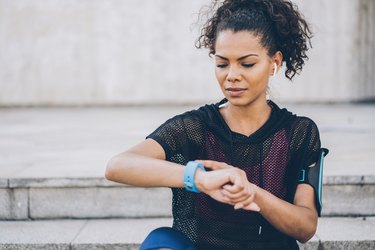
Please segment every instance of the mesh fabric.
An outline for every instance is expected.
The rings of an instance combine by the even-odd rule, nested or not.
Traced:
[[[317,160],[320,147],[319,132],[314,122],[310,118],[296,116],[285,109],[281,109],[274,103],[270,101],[269,104],[272,108],[271,116],[263,126],[251,135],[247,136],[231,131],[225,122],[219,111],[219,107],[226,99],[220,102],[178,115],[168,120],[147,137],[157,141],[163,148],[166,154],[166,159],[185,166],[188,161],[200,159],[221,161],[242,169],[246,172],[248,180],[284,200],[292,203],[298,180],[299,172],[302,167],[310,165]],[[299,249],[295,240],[277,230],[258,213],[242,210],[234,210],[232,206],[220,203],[203,193],[192,193],[180,188],[173,188],[173,227],[183,232],[196,244],[199,249]]]

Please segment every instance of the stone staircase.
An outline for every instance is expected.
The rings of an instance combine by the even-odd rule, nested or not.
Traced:
[[[171,225],[171,191],[166,188],[139,188],[113,183],[103,178],[106,161],[114,154],[139,141],[166,118],[190,108],[188,107],[148,107],[143,108],[59,109],[30,109],[0,110],[0,229],[0,249],[138,249],[140,243],[153,228]],[[375,249],[375,170],[374,166],[375,146],[375,105],[337,105],[331,106],[317,105],[315,106],[294,106],[290,108],[297,113],[304,113],[314,119],[320,127],[322,140],[331,151],[325,162],[323,194],[323,209],[316,235],[308,243],[301,245],[301,249]]]
[[[67,220],[48,220],[26,221],[0,221],[0,249],[26,249],[30,250],[43,249],[65,249],[69,250],[74,249],[80,250],[103,249],[138,249],[140,243],[152,229],[162,226],[171,226],[171,218],[143,218],[141,219]],[[318,229],[316,235],[307,243],[299,246],[303,249],[374,249],[374,235],[375,219],[371,218],[364,220],[361,218],[339,218],[325,217],[320,219]],[[350,228],[350,232],[345,232],[344,228]]]
[[[35,220],[58,219],[93,219],[116,218],[159,218],[171,217],[171,191],[166,188],[141,188],[113,183],[102,178],[87,178],[67,179],[62,178],[58,179],[17,179],[1,180],[0,191],[0,220]],[[351,176],[350,178],[325,177],[323,189],[323,206],[322,217],[370,217],[375,216],[375,181],[369,178]]]
[[[171,193],[169,189],[163,188],[138,188],[112,183],[103,179],[64,179],[18,179],[2,180],[2,185],[0,191],[0,214],[2,221],[0,221],[0,249],[138,249],[140,243],[153,228],[171,225]],[[318,231],[313,239],[301,246],[301,249],[375,249],[375,187],[374,182],[353,178],[349,181],[336,178],[325,178],[323,205],[324,203],[323,216],[319,221]]]

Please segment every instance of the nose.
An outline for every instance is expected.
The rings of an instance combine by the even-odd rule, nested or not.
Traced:
[[[232,66],[231,68],[230,66],[227,76],[227,80],[230,82],[234,82],[243,80],[242,79],[242,77],[238,69],[237,68]]]

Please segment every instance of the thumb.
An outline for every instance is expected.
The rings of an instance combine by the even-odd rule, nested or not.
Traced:
[[[210,160],[197,160],[195,161],[201,164],[205,167],[212,170],[218,170],[228,168],[232,167],[231,166],[223,162],[214,161]]]

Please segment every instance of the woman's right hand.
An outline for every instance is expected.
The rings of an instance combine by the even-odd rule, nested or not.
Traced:
[[[198,189],[220,202],[233,205],[235,209],[244,209],[258,212],[260,209],[258,205],[253,202],[255,195],[256,189],[254,184],[250,183],[247,179],[246,173],[242,170],[222,162],[212,161],[207,160],[198,162],[205,166],[206,168],[214,170],[206,172],[199,169],[196,173],[195,179],[195,183]]]
[[[229,182],[227,170],[221,170],[205,172],[200,169],[198,169],[195,175],[195,184],[198,189],[202,192],[210,196],[214,199],[220,202],[228,204],[233,205],[230,201],[228,197],[222,192],[222,187]]]

